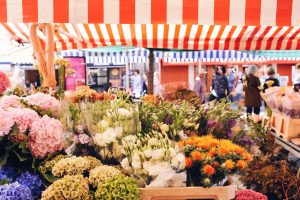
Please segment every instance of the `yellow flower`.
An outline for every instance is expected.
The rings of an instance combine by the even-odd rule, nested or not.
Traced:
[[[226,160],[225,163],[225,168],[229,170],[231,170],[235,167],[235,163],[230,159],[231,160]]]

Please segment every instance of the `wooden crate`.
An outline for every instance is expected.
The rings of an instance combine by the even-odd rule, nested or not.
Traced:
[[[293,119],[285,115],[282,115],[282,118],[281,127],[279,131],[276,132],[285,139],[288,140],[292,138],[295,138],[300,137],[300,119]]]
[[[230,200],[235,198],[235,192],[237,188],[236,185],[229,185],[231,186],[217,187],[206,188],[200,187],[193,187],[171,188],[144,188],[140,189],[141,193],[141,199],[144,200],[177,200],[198,199],[205,199],[226,200]]]
[[[275,111],[273,110],[272,109],[271,125],[271,126],[275,131],[279,133],[281,130],[282,126],[283,114]]]

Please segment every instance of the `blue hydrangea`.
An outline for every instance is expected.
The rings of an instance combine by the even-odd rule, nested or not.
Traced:
[[[3,200],[34,200],[34,198],[31,194],[31,192],[29,188],[20,184],[21,183],[16,182],[15,183],[9,184],[5,184],[1,186],[0,187],[0,199]]]
[[[16,172],[13,167],[9,167],[5,166],[1,168],[0,171],[0,180],[5,179],[9,181],[12,181],[16,175]]]
[[[18,182],[22,185],[29,188],[30,189],[33,196],[36,197],[40,197],[41,193],[42,193],[43,185],[42,181],[38,175],[36,174],[32,174],[28,172],[25,172],[21,174],[16,180]]]

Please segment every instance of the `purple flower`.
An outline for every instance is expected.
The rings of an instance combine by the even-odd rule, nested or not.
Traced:
[[[32,174],[28,172],[24,172],[26,173],[22,173],[16,180],[18,182],[22,185],[29,188],[30,189],[33,196],[39,198],[42,192],[43,186],[42,180],[41,180],[37,174]]]
[[[216,128],[218,124],[218,121],[217,120],[209,119],[207,123],[207,127],[210,128]]]
[[[250,137],[246,136],[242,138],[240,142],[240,145],[243,146],[250,146],[254,145],[254,142]]]
[[[3,167],[0,170],[0,180],[5,179],[9,180],[7,181],[12,181],[14,178],[16,174],[16,173],[13,167],[5,167],[7,166]]]
[[[0,187],[0,199],[7,200],[33,200],[34,198],[31,194],[31,192],[29,188],[20,184],[21,183],[16,182],[15,183],[9,184],[5,184],[1,186]]]
[[[228,123],[229,128],[231,128],[235,126],[236,122],[236,120],[234,119],[230,119],[229,118]]]
[[[232,129],[228,129],[227,132],[227,138],[231,138],[233,135],[233,133]]]

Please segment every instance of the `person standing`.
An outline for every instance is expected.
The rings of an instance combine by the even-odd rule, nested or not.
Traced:
[[[137,98],[141,97],[143,84],[142,78],[140,74],[139,70],[135,70],[134,72],[133,81],[133,93],[136,98]]]
[[[148,92],[148,78],[146,73],[144,73],[143,76],[143,91],[142,89],[143,96],[147,94]]]
[[[239,70],[238,71],[236,74],[236,79],[235,83],[234,90],[236,94],[236,95],[235,101],[239,101],[238,102],[242,100],[243,92],[243,84],[242,80],[243,76],[243,72]]]
[[[206,95],[206,86],[204,80],[204,74],[206,74],[206,73],[201,67],[201,69],[198,76],[196,78],[194,86],[194,91],[197,96],[201,99],[202,104],[206,102],[205,93]]]
[[[269,78],[266,79],[263,87],[263,92],[265,92],[265,90],[271,87],[275,87],[278,86],[279,88],[280,84],[279,81],[276,77],[275,79],[275,72],[274,67],[273,69],[272,67],[268,69],[267,73],[269,77]]]
[[[262,99],[260,94],[260,90],[259,88],[261,85],[260,81],[257,75],[258,73],[258,69],[255,65],[251,65],[249,68],[248,72],[248,76],[246,76],[245,81],[246,81],[244,85],[245,95],[245,105],[247,109],[247,114],[252,114],[254,111],[254,114],[259,115],[260,113],[260,108],[262,103]]]
[[[162,86],[160,80],[160,76],[159,72],[155,71],[157,72],[154,72],[154,78],[153,82],[154,90],[154,94],[155,96],[159,96],[162,95]]]
[[[225,74],[226,74],[226,67],[224,66],[222,66],[217,68],[216,74],[213,78],[212,83],[212,93],[210,96],[209,100],[211,101],[216,99],[219,100],[226,97],[226,96],[230,94],[229,91],[228,82],[227,78]]]
[[[233,91],[235,84],[236,79],[234,71],[232,67],[230,67],[228,71],[228,75],[227,78],[228,82],[229,94]],[[229,98],[233,103],[234,99],[232,95],[230,95]]]

